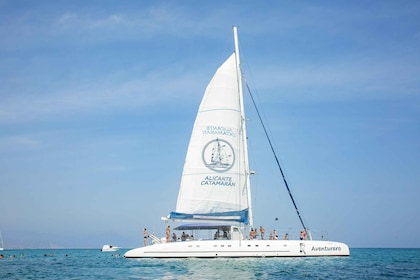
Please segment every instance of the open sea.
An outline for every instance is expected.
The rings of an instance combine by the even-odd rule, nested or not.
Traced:
[[[217,259],[126,259],[122,256],[126,250],[106,253],[91,249],[62,249],[58,250],[46,249],[32,249],[30,250],[10,250],[0,251],[4,256],[0,261],[0,279],[144,279],[285,279],[420,279],[420,249],[351,249],[351,257],[273,258],[256,258],[234,259],[221,258]]]

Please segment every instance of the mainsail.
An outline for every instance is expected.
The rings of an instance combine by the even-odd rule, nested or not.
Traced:
[[[188,148],[175,212],[170,212],[169,219],[187,219],[232,221],[252,224],[252,216],[250,212],[250,200],[248,156],[247,152],[245,122],[243,107],[241,79],[239,67],[239,57],[236,50],[218,69],[207,87],[197,114]]]

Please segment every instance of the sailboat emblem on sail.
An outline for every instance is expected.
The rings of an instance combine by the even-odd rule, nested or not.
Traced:
[[[232,168],[235,160],[235,156],[233,148],[230,143],[222,139],[216,138],[206,144],[203,150],[202,154],[202,158],[204,163],[206,167],[214,171],[219,172],[225,172]]]

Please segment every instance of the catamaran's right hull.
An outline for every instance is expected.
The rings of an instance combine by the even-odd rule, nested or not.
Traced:
[[[229,257],[305,257],[328,256],[349,256],[350,252],[348,247],[345,243],[327,241],[299,240],[202,240],[196,241],[174,242],[159,244],[133,249],[125,253],[125,258],[206,258]]]

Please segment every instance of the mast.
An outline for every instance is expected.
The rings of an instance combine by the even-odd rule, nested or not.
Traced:
[[[240,66],[240,62],[239,47],[238,39],[237,26],[233,26],[234,40],[234,48],[236,63],[236,68],[238,87],[239,100],[240,104],[241,112],[241,121],[242,139],[241,139],[243,147],[243,163],[245,167],[245,188],[247,193],[248,211],[248,218],[250,227],[252,228],[254,227],[253,222],[253,218],[251,202],[250,179],[250,175],[248,157],[247,136],[246,132],[245,117],[244,104],[243,100],[242,79],[242,74]]]

